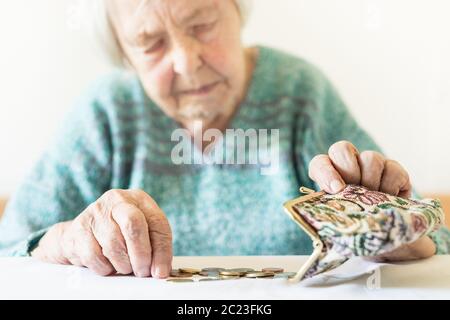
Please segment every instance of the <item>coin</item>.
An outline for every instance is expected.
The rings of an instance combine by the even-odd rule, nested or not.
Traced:
[[[170,277],[183,278],[188,278],[192,277],[192,275],[191,273],[187,273],[179,271],[180,270],[174,269],[176,270],[172,270],[170,274]]]
[[[240,276],[226,275],[221,275],[220,278],[220,280],[231,280],[240,279]]]
[[[179,271],[183,273],[196,274],[200,273],[201,270],[192,268],[180,268]]]
[[[170,278],[165,281],[170,282],[178,283],[189,282],[195,282],[191,279],[187,279],[183,278],[184,279],[178,278]]]
[[[219,278],[201,278],[203,279],[200,279],[198,280],[203,282],[204,281],[217,281],[221,279]]]
[[[273,277],[274,275],[274,273],[264,272],[250,272],[246,274],[245,277],[250,278],[264,278]]]
[[[224,268],[216,267],[208,267],[206,268],[202,268],[201,272],[202,271],[207,272],[218,272],[226,270]]]
[[[275,274],[270,272],[264,272],[263,271],[264,275],[258,276],[258,278],[273,278]]]
[[[210,277],[217,277],[219,276],[219,272],[217,271],[200,271],[199,275],[201,276]]]
[[[275,274],[274,278],[291,278],[295,276],[296,274],[296,272],[283,272]]]
[[[268,267],[264,268],[260,271],[252,268],[233,268],[227,269],[219,267],[207,267],[202,269],[192,268],[185,268],[173,269],[170,274],[170,278],[166,281],[175,282],[193,282],[195,278],[194,274],[203,277],[198,279],[198,281],[233,280],[243,277],[250,278],[262,278],[266,279],[281,278],[292,278],[297,274],[294,272],[284,272],[284,268],[274,267]]]
[[[223,276],[236,276],[238,277],[246,273],[241,272],[226,270],[222,270],[224,271],[220,271],[219,274]]]
[[[263,272],[277,273],[281,273],[284,272],[284,269],[280,268],[271,267],[269,268],[263,268],[262,271]]]
[[[227,269],[227,271],[237,272],[242,273],[254,272],[255,270],[251,268],[236,268],[232,269]]]

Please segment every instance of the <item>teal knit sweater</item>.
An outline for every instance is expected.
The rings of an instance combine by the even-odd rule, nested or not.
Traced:
[[[349,140],[360,150],[380,150],[368,134],[359,127],[334,88],[321,72],[306,61],[269,48],[259,47],[259,55],[247,95],[230,123],[229,128],[252,129],[279,129],[280,148],[279,169],[277,174],[261,175],[261,164],[176,165],[171,161],[171,151],[177,142],[171,142],[171,134],[179,125],[163,113],[146,95],[137,77],[121,70],[95,83],[77,103],[61,127],[54,141],[35,166],[12,198],[0,223],[0,255],[25,256],[29,253],[49,227],[59,222],[73,219],[109,189],[142,189],[153,197],[168,217],[173,231],[175,255],[284,255],[311,254],[311,240],[283,211],[282,203],[297,196],[299,186],[317,187],[308,177],[307,171],[310,160],[317,154],[326,153],[330,145],[340,140]],[[437,243],[439,253],[448,253],[450,246],[450,232],[444,227],[432,236]]]

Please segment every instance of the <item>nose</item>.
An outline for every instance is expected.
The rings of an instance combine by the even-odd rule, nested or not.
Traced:
[[[174,72],[180,75],[185,76],[189,76],[195,73],[199,69],[202,64],[202,59],[201,61],[198,45],[188,39],[177,39],[173,45],[173,51],[172,55]]]

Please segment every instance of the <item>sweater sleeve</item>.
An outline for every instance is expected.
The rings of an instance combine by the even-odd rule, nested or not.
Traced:
[[[309,163],[316,154],[327,154],[330,146],[336,142],[343,140],[347,140],[354,144],[359,151],[372,150],[384,153],[381,149],[370,135],[361,128],[350,112],[335,88],[318,70],[319,77],[316,74],[316,78],[321,80],[316,82],[314,91],[318,93],[312,104],[312,107],[307,115],[309,125],[307,127],[306,131],[302,133],[304,135],[302,152],[301,157],[304,164],[303,168],[308,168]],[[430,238],[435,242],[437,249],[437,254],[450,254],[450,230],[444,226],[430,234]],[[318,189],[318,185],[311,181],[311,180],[304,184]],[[417,191],[413,189],[413,197],[420,199],[421,197]],[[307,172],[303,172],[303,176],[307,176]]]
[[[0,222],[0,256],[28,256],[48,229],[54,224],[73,219],[107,190],[110,184],[110,143],[108,122],[106,114],[95,100],[90,98],[86,95],[77,102],[58,131],[55,140],[43,154],[16,191],[9,202],[5,210],[4,216]]]

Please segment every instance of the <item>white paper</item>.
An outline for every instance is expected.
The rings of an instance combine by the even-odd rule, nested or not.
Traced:
[[[322,284],[334,285],[355,279],[356,279],[364,275],[368,275],[372,274],[376,275],[376,272],[379,272],[381,267],[389,264],[386,263],[381,263],[372,261],[359,257],[355,257],[348,260],[343,264],[336,268],[326,272],[319,274],[308,279],[306,279],[301,282],[303,286]]]

